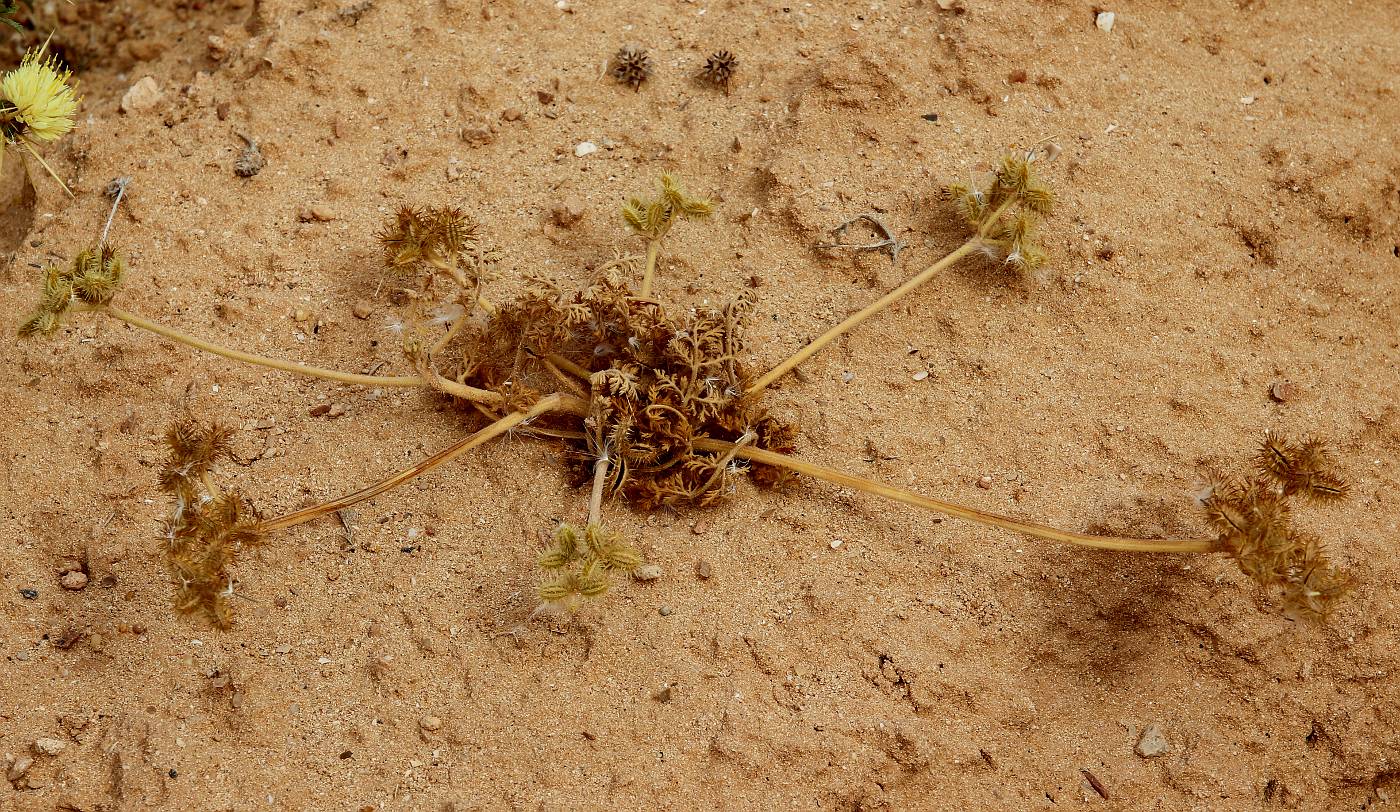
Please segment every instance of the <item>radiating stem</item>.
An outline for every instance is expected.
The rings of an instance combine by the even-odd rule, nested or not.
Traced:
[[[380,482],[340,498],[292,512],[262,523],[259,530],[272,531],[295,526],[375,497],[460,456],[470,450],[504,434],[525,421],[559,408],[569,396],[555,394],[545,397],[528,410],[513,412],[418,463]]]
[[[1097,536],[1066,531],[1035,523],[1021,521],[971,507],[926,497],[871,480],[774,452],[706,438],[698,438],[693,441],[694,448],[716,452],[734,451],[735,455],[758,463],[782,467],[796,472],[896,501],[981,524],[1046,539],[1099,549],[1130,552],[1183,553],[1205,553],[1217,550],[1217,543],[1211,539],[1166,539],[1158,540]]]
[[[659,237],[648,241],[643,277],[638,295],[642,298],[649,298],[651,294],[659,252],[661,240]]]
[[[969,240],[965,244],[876,301],[849,317],[814,340],[764,375],[748,389],[747,395],[757,394],[840,336],[853,329],[867,319],[889,306],[926,282],[940,272],[978,249],[980,245],[980,237]]]
[[[426,388],[431,385],[420,376],[405,376],[397,377],[355,374],[256,355],[209,342],[109,304],[90,307],[92,312],[106,315],[177,342],[217,355],[234,360],[304,375],[358,385]]]

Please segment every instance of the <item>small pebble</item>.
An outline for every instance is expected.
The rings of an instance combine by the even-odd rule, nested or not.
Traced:
[[[520,119],[522,114],[518,108],[514,107],[509,107],[503,111],[502,116],[503,120],[510,122],[516,121]]]
[[[331,409],[331,405],[323,403],[313,407],[308,411],[308,415],[314,417],[318,417],[326,415]]]
[[[590,141],[583,141],[576,145],[574,151],[575,157],[584,157],[598,151],[598,146]]]
[[[843,540],[839,539],[834,539],[829,542],[830,548],[834,550],[839,548],[844,544]]]
[[[353,304],[352,312],[355,317],[361,319],[368,319],[372,312],[372,307],[367,301],[361,300]]]
[[[921,371],[914,373],[912,377],[914,381],[923,381],[929,377],[929,373],[925,370],[921,370]]]
[[[712,565],[707,561],[701,560],[696,563],[696,575],[702,580],[709,580],[713,575],[713,570]]]
[[[709,522],[703,519],[699,519],[693,524],[691,528],[692,533],[696,535],[703,535],[709,530]]]
[[[668,606],[663,605],[658,610],[660,615],[664,617],[666,616],[670,616],[673,612],[672,608]]]
[[[673,694],[672,686],[668,685],[653,694],[653,699],[661,703],[665,703],[671,701]]]
[[[246,145],[235,162],[233,167],[236,175],[245,178],[250,178],[259,174],[266,165],[266,161],[255,142]]]
[[[419,721],[419,725],[423,730],[431,732],[439,730],[442,726],[442,721],[439,717],[431,715],[425,715]]]
[[[35,751],[40,754],[46,756],[58,756],[66,747],[66,742],[54,738],[44,737],[36,740],[33,745]]]
[[[146,76],[139,80],[130,87],[123,96],[120,102],[120,110],[125,113],[140,112],[152,109],[159,103],[162,97],[162,92],[158,83],[152,76]]]
[[[74,570],[64,573],[60,578],[60,583],[63,588],[73,591],[83,590],[88,583],[88,576],[80,570]]]
[[[309,311],[303,309],[299,309],[294,312],[293,317],[296,322],[303,323],[309,320],[311,316]]]
[[[583,219],[585,212],[581,204],[575,201],[564,201],[554,206],[551,210],[551,218],[555,225],[567,229],[576,225]]]
[[[1109,32],[1113,29],[1116,19],[1116,13],[1109,11],[1102,11],[1097,14],[1095,22],[1096,26],[1102,31]]]
[[[39,594],[37,590],[32,588],[22,588],[18,591],[25,600],[36,600]]]
[[[841,378],[843,382],[848,384],[852,382],[855,378],[855,374],[848,370],[841,373]]]
[[[979,488],[986,489],[990,489],[992,486],[992,477],[989,475],[984,475],[977,480],[976,484]]]
[[[1284,403],[1294,398],[1297,393],[1297,389],[1296,385],[1289,381],[1285,380],[1274,381],[1270,388],[1270,395],[1273,400],[1280,403]]]
[[[662,574],[662,570],[660,566],[656,564],[644,564],[636,569],[633,576],[636,580],[646,582],[653,581],[659,579]]]
[[[1147,726],[1142,733],[1135,747],[1135,751],[1140,757],[1147,758],[1159,757],[1170,752],[1170,746],[1158,724],[1154,723]]]
[[[7,780],[12,782],[17,781],[25,776],[33,764],[33,758],[26,756],[19,756],[14,760],[6,774]]]
[[[554,94],[548,91],[540,90],[536,92],[539,103],[545,105],[551,104],[554,100]]]

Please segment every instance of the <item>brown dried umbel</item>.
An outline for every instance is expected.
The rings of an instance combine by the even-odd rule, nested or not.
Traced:
[[[728,50],[720,50],[710,54],[700,72],[700,79],[721,88],[728,94],[730,85],[739,63],[737,57]]]
[[[646,50],[638,47],[629,45],[622,48],[616,53],[611,61],[609,72],[613,79],[619,83],[629,86],[635,91],[652,75],[653,68],[652,61]]]
[[[1318,502],[1338,501],[1346,497],[1348,486],[1335,469],[1335,464],[1323,441],[1310,439],[1297,446],[1278,434],[1266,433],[1255,458],[1254,475],[1244,478],[1214,476],[1200,502],[1218,535],[1217,544],[1234,558],[1242,571],[1266,589],[1280,588],[1286,615],[1316,621],[1326,617],[1352,585],[1352,579],[1331,563],[1319,538],[1295,528],[1291,504],[1296,497]]]
[[[217,424],[204,426],[187,417],[172,426],[164,437],[169,457],[159,476],[160,488],[172,496],[172,510],[160,528],[161,552],[176,589],[175,608],[182,613],[199,613],[221,628],[228,626],[231,616],[230,600],[234,595],[234,580],[227,570],[242,549],[261,542],[264,532],[246,501],[236,493],[222,493],[210,477],[216,460],[228,454],[229,431]]]

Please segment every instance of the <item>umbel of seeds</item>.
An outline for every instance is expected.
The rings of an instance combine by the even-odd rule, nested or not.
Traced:
[[[629,45],[622,48],[614,55],[610,69],[610,75],[619,83],[630,86],[636,91],[651,76],[653,69],[651,59],[645,50],[636,46]]]
[[[703,80],[723,89],[728,93],[733,76],[738,66],[738,59],[729,50],[720,50],[710,54],[701,70],[700,75]]]

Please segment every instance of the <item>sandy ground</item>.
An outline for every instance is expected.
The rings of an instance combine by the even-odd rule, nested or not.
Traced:
[[[1266,427],[1332,438],[1353,480],[1350,503],[1306,514],[1360,584],[1326,627],[1294,624],[1225,558],[1087,553],[923,514],[807,480],[774,494],[747,487],[717,510],[639,515],[613,504],[608,515],[664,569],[660,581],[627,584],[568,624],[518,626],[532,608],[538,531],[584,511],[551,446],[517,436],[358,508],[351,541],[326,520],[282,534],[238,563],[238,620],[226,633],[174,614],[154,535],[161,431],[184,408],[233,424],[238,460],[220,473],[271,513],[351,490],[421,458],[481,423],[424,394],[356,389],[233,364],[113,323],[79,315],[51,341],[9,342],[0,364],[5,499],[0,511],[0,738],[0,809],[387,810],[619,808],[1400,809],[1400,648],[1397,639],[1400,263],[1400,22],[1387,2],[1122,2],[1107,33],[1088,3],[801,3],[436,0],[79,2],[50,11],[85,94],[78,132],[47,154],[77,197],[42,176],[29,194],[9,162],[0,225],[0,321],[10,336],[36,297],[38,269],[91,243],[107,212],[101,189],[117,175],[133,179],[113,232],[132,260],[121,303],[197,334],[278,356],[356,371],[403,369],[372,231],[399,202],[466,206],[505,254],[499,298],[530,268],[578,285],[615,252],[634,252],[615,207],[668,169],[722,204],[712,223],[681,226],[667,246],[659,294],[682,305],[759,284],[753,367],[764,367],[957,245],[961,234],[936,190],[985,169],[1007,146],[1053,139],[1064,151],[1047,172],[1063,203],[1044,228],[1050,264],[1032,278],[971,260],[817,357],[771,396],[774,411],[801,424],[801,455],[905,487],[1072,529],[1157,536],[1205,533],[1189,495],[1204,465],[1241,460]],[[829,227],[876,211],[909,246],[898,257],[813,251]],[[603,76],[605,60],[625,42],[650,48],[657,74],[636,93]],[[730,96],[693,81],[705,54],[724,47],[742,60]],[[241,132],[258,142],[268,164],[255,178],[235,176]],[[1157,724],[1169,749],[1149,759],[1134,752],[1146,727]],[[550,214],[561,201],[586,215],[565,229]],[[89,576],[82,590],[59,586],[72,560]],[[119,102],[145,76],[159,95]],[[7,36],[6,67],[34,34]]]

